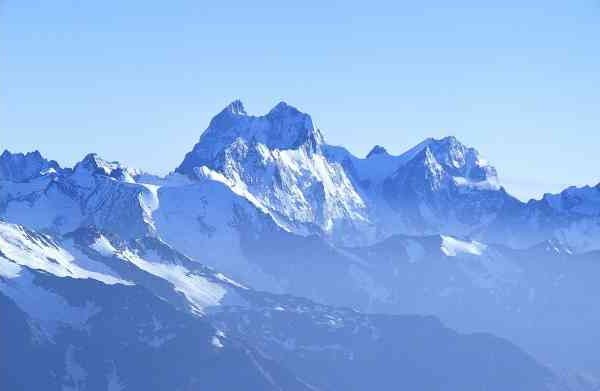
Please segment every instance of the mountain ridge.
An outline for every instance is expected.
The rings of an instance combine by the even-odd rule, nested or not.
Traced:
[[[497,171],[473,148],[466,146],[452,136],[439,139],[429,138],[400,155],[392,155],[378,145],[364,158],[356,157],[344,148],[328,145],[309,115],[284,102],[279,103],[263,116],[248,115],[241,101],[236,100],[224,108],[212,121],[197,143],[174,172],[196,180],[210,178],[219,180],[272,216],[283,229],[302,235],[318,232],[334,242],[345,245],[353,242],[359,245],[374,243],[394,234],[423,235],[438,233],[474,237],[484,241],[525,248],[552,238],[564,241],[576,251],[588,251],[597,248],[580,238],[579,230],[586,230],[596,237],[592,222],[580,220],[593,219],[600,208],[591,189],[566,189],[558,195],[544,195],[542,199],[522,202],[509,194],[498,179]],[[119,181],[135,184],[136,177],[152,186],[174,180],[173,174],[164,178],[155,177],[90,154],[72,168],[62,168],[55,162],[45,160],[38,151],[22,156],[5,151],[0,159],[0,177],[8,180],[9,164],[20,161],[22,171],[29,170],[25,180],[36,179],[42,171],[65,178],[85,166]],[[531,219],[551,219],[552,225],[541,235],[513,235],[507,225],[542,224]],[[548,207],[569,196],[583,206],[564,208]]]
[[[365,312],[434,314],[452,327],[467,332],[486,330],[516,342],[546,363],[600,371],[593,345],[584,340],[597,338],[596,313],[585,309],[597,288],[592,276],[597,274],[595,263],[600,245],[600,186],[565,189],[562,193],[524,204],[504,190],[494,167],[477,152],[452,136],[439,139],[429,138],[400,155],[389,154],[382,146],[376,147],[365,157],[357,157],[342,147],[329,145],[308,115],[282,102],[263,116],[248,116],[241,102],[235,101],[218,114],[176,170],[162,178],[89,154],[72,167],[62,167],[38,153],[0,155],[0,220],[22,225],[35,234],[26,234],[31,240],[44,242],[44,234],[56,239],[83,260],[102,256],[92,271],[107,281],[116,278],[142,286],[180,310],[193,306],[194,311],[208,316],[220,289],[208,295],[199,288],[208,283],[231,287],[233,283],[278,295],[295,295],[329,305],[351,307]],[[73,278],[65,270],[79,271],[64,253],[54,255],[53,270],[63,270],[58,278]],[[561,310],[545,313],[543,320],[533,315],[552,304]],[[254,343],[265,344],[266,335],[253,335]],[[287,341],[272,353],[285,356]],[[565,353],[569,346],[578,352],[576,359]],[[564,332],[556,343],[558,324]],[[8,279],[14,268],[7,266]]]
[[[0,221],[0,307],[12,321],[0,330],[2,346],[0,386],[57,389],[74,386],[84,389],[124,389],[177,387],[277,390],[328,390],[343,389],[366,390],[375,385],[379,389],[396,389],[399,385],[433,391],[441,386],[464,390],[477,390],[481,384],[490,384],[493,390],[568,390],[564,380],[507,341],[488,335],[460,334],[446,328],[436,318],[412,315],[394,316],[361,314],[356,311],[317,304],[305,299],[259,292],[242,286],[211,269],[205,268],[173,250],[155,242],[120,242],[93,230],[80,231],[65,239],[57,239]],[[513,364],[498,368],[495,361],[499,358]],[[36,366],[36,376],[31,376],[27,366],[33,362]],[[348,374],[340,378],[329,376],[331,371]],[[495,358],[485,358],[488,352],[494,352]],[[181,360],[182,352],[192,360]],[[439,346],[454,346],[450,350]]]

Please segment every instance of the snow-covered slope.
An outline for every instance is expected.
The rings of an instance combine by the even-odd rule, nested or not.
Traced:
[[[162,239],[183,253],[206,264],[216,268],[238,280],[273,292],[284,292],[278,276],[267,273],[262,266],[248,257],[241,245],[241,233],[243,227],[251,227],[255,235],[259,236],[266,226],[277,226],[267,211],[259,207],[242,194],[237,194],[219,178],[203,177],[183,185],[173,184],[174,180],[162,184],[157,193],[160,202],[158,207],[153,213],[156,230]]]
[[[432,171],[446,171],[456,184],[460,185],[499,190],[499,185],[496,170],[485,161],[475,149],[467,147],[461,143],[454,137],[447,137],[439,140],[429,138],[402,154],[397,156],[390,155],[384,147],[377,145],[362,159],[356,157],[342,147],[326,146],[327,154],[330,160],[342,162],[348,168],[363,187],[368,187],[382,182],[392,176],[400,168],[420,155],[424,156],[418,160],[426,160],[427,168]],[[432,183],[433,186],[439,186],[439,183]]]
[[[93,279],[74,279],[47,274],[33,269],[23,268],[17,276],[0,275],[0,346],[0,388],[4,390],[153,390],[176,389],[199,390],[209,389],[286,390],[312,390],[291,371],[240,340],[228,338],[205,317],[198,317],[172,306],[170,302],[137,285],[105,284]]]
[[[476,150],[465,146],[452,136],[440,140],[428,139],[399,156],[391,156],[383,147],[377,146],[363,159],[357,158],[341,147],[327,146],[326,153],[328,159],[342,164],[352,180],[355,187],[360,190],[370,211],[369,218],[376,228],[375,239],[380,240],[395,234],[423,235],[444,233],[458,235],[467,235],[471,234],[495,219],[498,213],[507,203],[518,202],[507,194],[500,185],[495,169],[484,160]]]
[[[92,279],[108,284],[130,284],[130,282],[123,280],[113,271],[103,264],[90,259],[74,248],[70,251],[61,247],[49,237],[28,230],[21,226],[0,222],[0,241],[2,270],[6,271],[8,277],[19,274],[22,267],[38,270],[60,277]]]
[[[390,155],[383,147],[377,146],[364,158],[357,158],[342,147],[324,146],[325,154],[328,160],[342,165],[367,207],[369,220],[375,229],[375,242],[396,234],[420,235],[443,234],[474,237],[481,240],[523,249],[548,240],[556,240],[574,252],[583,252],[597,249],[600,244],[600,205],[598,198],[600,185],[594,187],[570,188],[557,195],[547,195],[541,200],[533,200],[525,204],[507,193],[501,185],[496,170],[474,149],[466,146],[452,136],[440,140],[428,139],[398,156]]]
[[[452,389],[477,390],[485,383],[490,390],[569,391],[562,379],[508,342],[488,335],[462,335],[445,328],[432,317],[365,315],[352,311],[316,304],[308,300],[259,292],[242,286],[180,254],[156,238],[129,240],[111,239],[92,229],[81,229],[61,238],[54,238],[0,221],[0,311],[3,315],[0,330],[0,389],[84,390],[191,389],[307,390],[369,389],[392,390],[398,387],[434,391],[443,386]],[[223,294],[238,297],[234,302],[224,300]],[[511,365],[497,366],[498,359]],[[416,370],[426,364],[427,372]],[[342,372],[346,376],[330,376]]]
[[[213,119],[201,138],[176,171],[194,179],[214,170],[224,177],[228,185],[269,212],[278,223],[287,230],[301,234],[320,233],[342,239],[355,232],[355,228],[368,229],[366,205],[351,183],[340,164],[329,162],[322,153],[323,138],[309,116],[283,102],[278,104],[267,114],[259,117],[247,115],[241,103],[237,101],[231,104]]]
[[[243,286],[197,263],[193,262],[159,240],[152,238],[147,238],[130,241],[113,239],[114,244],[105,236],[93,229],[80,229],[57,240],[49,236],[31,231],[21,226],[0,222],[0,277],[11,279],[20,277],[24,270],[35,270],[61,278],[90,279],[109,285],[140,285],[165,298],[171,298],[173,302],[198,314],[203,314],[207,308],[220,305],[225,302],[240,303],[235,291]],[[20,293],[27,295],[31,287],[25,287]]]
[[[600,368],[600,364],[589,355],[596,347],[582,342],[582,338],[596,338],[597,311],[590,310],[596,289],[590,278],[598,273],[594,265],[600,245],[600,186],[570,189],[525,204],[503,190],[495,170],[475,149],[465,146],[453,137],[426,140],[400,155],[392,155],[378,145],[363,159],[340,147],[328,145],[308,115],[282,102],[264,116],[249,116],[237,100],[217,115],[175,172],[160,178],[90,154],[72,168],[63,168],[36,152],[23,155],[4,152],[0,157],[0,219],[29,227],[3,226],[7,260],[17,256],[22,260],[2,263],[6,275],[26,275],[29,269],[59,277],[93,281],[106,285],[142,287],[182,311],[205,316],[215,309],[247,301],[240,286],[307,297],[325,303],[391,313],[431,313],[464,330],[488,330],[515,340],[546,359],[575,356],[565,353],[565,345],[577,346],[578,365]],[[544,311],[558,302],[562,311]],[[567,337],[551,325],[572,331]],[[568,321],[588,315],[588,322]],[[203,265],[219,270],[229,278]]]
[[[36,229],[63,234],[83,226],[92,225],[126,237],[135,237],[151,234],[153,230],[150,214],[153,206],[153,197],[152,188],[135,183],[133,176],[136,172],[118,164],[105,161],[96,155],[88,155],[72,169],[62,169],[38,171],[39,161],[30,162],[30,166],[21,169],[31,173],[25,181],[0,180],[0,211],[2,216],[11,221],[24,224]],[[17,159],[13,156],[10,161]],[[6,152],[3,157],[8,156]]]
[[[499,185],[496,172],[474,149],[466,147],[451,136],[441,140],[428,139],[401,156],[391,156],[381,147],[376,148],[364,159],[356,158],[342,148],[327,145],[309,116],[282,102],[265,115],[256,117],[247,114],[240,101],[235,101],[215,117],[196,145],[176,171],[194,180],[200,177],[219,177],[228,186],[270,214],[281,227],[291,232],[304,235],[313,234],[323,235],[335,243],[352,244],[372,243],[396,233],[411,234],[451,233],[466,234],[493,220],[504,202],[514,202]],[[464,209],[475,201],[484,207],[474,215]]]
[[[474,149],[466,146],[453,137],[426,140],[401,155],[394,156],[378,145],[364,158],[357,158],[343,148],[327,145],[308,115],[285,103],[280,103],[264,116],[247,115],[240,101],[235,101],[215,117],[192,150],[173,174],[164,179],[144,174],[91,154],[72,169],[64,169],[35,153],[24,155],[5,152],[0,158],[0,216],[36,228],[64,234],[82,226],[91,225],[125,236],[134,237],[157,234],[153,215],[161,208],[160,189],[210,182],[218,182],[265,214],[285,231],[305,236],[318,235],[335,244],[358,246],[372,244],[396,234],[413,235],[431,235],[435,234],[473,237],[483,241],[524,248],[555,238],[575,252],[598,249],[600,204],[597,199],[598,188],[569,189],[559,195],[548,195],[543,200],[524,203],[509,195],[501,186],[495,169]],[[188,199],[191,213],[197,208],[197,200]],[[167,233],[178,229],[161,224]]]

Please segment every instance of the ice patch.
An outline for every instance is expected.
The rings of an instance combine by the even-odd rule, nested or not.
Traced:
[[[72,253],[60,247],[48,237],[27,231],[20,226],[0,222],[0,249],[3,257],[19,265],[28,267],[37,270],[41,270],[59,277],[68,277],[85,279],[89,278],[97,280],[106,284],[132,284],[121,279],[105,265],[88,259],[84,254],[77,254],[77,258]],[[14,266],[12,270],[14,275]]]
[[[151,262],[140,257],[136,254],[128,250],[120,253],[120,257],[124,260],[130,262],[139,268],[149,273],[165,279],[173,285],[176,291],[183,294],[196,312],[203,315],[205,307],[215,306],[219,305],[227,292],[225,288],[217,284],[210,281],[204,277],[193,273],[185,267],[179,265],[156,262]]]
[[[454,182],[457,186],[462,187],[471,188],[481,190],[486,190],[495,191],[500,190],[501,187],[496,177],[491,177],[485,180],[481,181],[475,181],[462,177],[456,177],[456,176],[452,178]]]
[[[218,336],[216,336],[216,335],[212,337],[211,342],[211,343],[214,347],[219,348],[219,349],[224,347],[224,346]]]
[[[217,273],[216,272],[215,277],[222,281],[242,289],[250,289],[245,286],[241,284],[240,284],[233,280],[227,277],[221,273]]]
[[[159,201],[158,192],[161,186],[151,184],[141,183],[139,184],[144,187],[146,191],[142,192],[141,199],[143,205],[148,212],[154,212],[159,206]]]
[[[17,264],[5,258],[0,255],[0,277],[11,278],[15,278],[19,276],[21,271],[21,267]]]
[[[90,245],[91,248],[100,254],[106,257],[109,257],[114,255],[116,251],[116,250],[108,240],[107,238],[101,235],[102,236],[98,237],[92,245]]]
[[[479,256],[484,252],[487,246],[481,243],[475,241],[469,242],[463,241],[447,236],[441,236],[442,240],[441,249],[445,255],[450,257],[454,257],[460,254],[467,254]]]

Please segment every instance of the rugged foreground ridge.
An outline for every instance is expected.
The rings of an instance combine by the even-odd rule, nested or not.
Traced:
[[[462,335],[443,327],[436,319],[416,316],[363,315],[354,311],[319,305],[304,299],[261,293],[242,286],[213,271],[193,262],[154,238],[120,243],[116,246],[104,236],[93,230],[80,230],[59,241],[16,225],[0,223],[0,307],[2,311],[0,381],[1,389],[83,389],[87,390],[152,389],[351,390],[413,388],[419,389],[504,390],[568,390],[564,382],[510,343],[488,335]]]
[[[567,384],[541,363],[599,375],[600,314],[594,300],[600,293],[597,278],[600,266],[600,187],[570,188],[559,194],[523,203],[504,191],[495,169],[476,151],[453,138],[429,139],[396,157],[378,145],[363,159],[340,147],[329,145],[310,117],[282,101],[264,116],[249,116],[238,100],[218,114],[172,175],[157,177],[90,154],[72,168],[65,168],[35,152],[26,154],[4,152],[0,157],[0,234],[0,288],[3,310],[27,327],[1,327],[2,338],[37,342],[27,345],[12,343],[10,353],[27,361],[38,357],[49,385],[105,389],[109,379],[134,390],[156,383],[183,388],[247,385],[253,389],[396,389],[400,384],[411,389],[439,389],[441,384],[452,385],[451,389],[588,389],[577,381]],[[534,359],[503,340],[481,334],[457,334],[430,317],[397,316],[406,313],[435,315],[461,332],[490,332],[509,339],[532,354]],[[0,364],[16,375],[1,381],[19,381],[19,361],[3,354]],[[170,368],[162,379],[137,379],[147,368]],[[130,344],[138,356],[113,362],[122,352],[118,346]],[[230,364],[245,373],[236,379],[225,375]],[[176,351],[187,358],[185,366],[174,367]],[[109,335],[118,324],[124,333],[113,341]],[[374,313],[389,315],[364,315],[338,306]],[[200,363],[211,363],[212,373],[204,373]]]

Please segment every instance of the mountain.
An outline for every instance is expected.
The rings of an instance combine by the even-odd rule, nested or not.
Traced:
[[[6,217],[15,212],[15,221],[35,227],[66,233],[86,221],[104,228],[127,221],[127,228],[110,227],[133,236],[154,232],[151,216],[157,205],[157,190],[166,185],[212,181],[221,183],[265,213],[282,229],[303,236],[317,235],[336,245],[368,246],[396,234],[415,235],[446,234],[524,249],[548,240],[558,240],[574,252],[598,250],[598,216],[597,188],[567,189],[563,194],[524,203],[509,195],[502,186],[495,169],[475,149],[465,146],[452,136],[440,140],[428,139],[401,155],[392,156],[382,147],[377,147],[364,158],[357,158],[343,148],[328,145],[308,115],[282,102],[264,116],[249,116],[237,100],[228,106],[212,120],[208,128],[174,173],[166,178],[158,178],[106,161],[95,155],[89,155],[72,169],[64,169],[35,153],[23,155],[6,152],[0,157],[1,176],[0,205]],[[572,198],[559,207],[555,197]],[[55,212],[60,209],[81,203],[72,211]],[[128,216],[118,216],[117,210],[127,210]],[[33,217],[28,221],[22,220],[25,213]],[[25,173],[19,177],[12,173],[16,170]]]
[[[328,159],[341,163],[350,174],[355,186],[359,188],[371,210],[370,219],[378,228],[377,239],[382,240],[394,234],[419,235],[426,235],[443,233],[455,235],[472,235],[495,218],[508,205],[519,203],[500,186],[496,170],[483,159],[475,149],[466,147],[453,137],[448,137],[440,140],[428,139],[401,155],[393,156],[380,148],[374,148],[365,159],[358,159],[340,147],[328,147]]]
[[[90,279],[107,291],[142,289],[149,302],[157,298],[171,309],[214,325],[229,313],[231,324],[219,323],[219,329],[238,336],[252,352],[276,361],[272,375],[282,380],[273,387],[287,389],[289,371],[301,380],[297,384],[347,390],[348,384],[329,385],[322,371],[328,365],[314,365],[289,350],[290,342],[281,338],[276,345],[266,346],[272,333],[301,336],[303,328],[321,333],[315,324],[298,329],[268,324],[257,331],[255,316],[266,322],[282,314],[272,309],[305,298],[311,310],[299,310],[287,320],[295,323],[299,314],[316,319],[330,312],[343,312],[348,319],[382,319],[393,323],[407,314],[433,315],[461,333],[490,332],[516,343],[544,364],[600,375],[600,363],[596,355],[600,314],[595,308],[600,240],[600,186],[575,188],[524,203],[511,196],[502,186],[496,169],[476,151],[452,137],[426,140],[400,155],[393,155],[378,145],[362,159],[342,147],[329,145],[308,115],[283,102],[263,116],[251,116],[237,100],[218,114],[175,171],[162,178],[89,154],[72,168],[65,168],[37,153],[0,155],[0,219],[26,227],[22,247],[29,239],[63,249],[49,256],[42,272],[29,253],[4,254],[27,270],[74,284],[84,297]],[[372,375],[391,381],[376,370],[401,361],[373,361]],[[43,310],[34,303],[24,317],[28,324]],[[441,354],[435,347],[422,346],[425,361]],[[356,373],[355,384],[362,382],[351,361],[334,364]],[[326,336],[306,346],[325,345]],[[444,343],[469,344],[460,333],[457,341]],[[395,340],[394,335],[386,343],[398,350]],[[323,355],[341,357],[335,352],[325,349]],[[265,299],[277,304],[264,308]],[[84,268],[72,260],[84,259]],[[388,350],[376,354],[393,357]],[[253,321],[245,327],[240,318]]]
[[[21,153],[11,153],[6,150],[0,156],[0,180],[4,180],[16,182],[22,182],[27,181],[40,175],[47,175],[55,172],[60,169],[59,165],[54,161],[49,161],[42,157],[39,151],[37,151],[25,154]]]
[[[398,388],[476,390],[483,388],[494,390],[570,390],[564,380],[506,341],[484,334],[462,335],[448,329],[432,318],[413,316],[365,315],[353,311],[318,305],[308,300],[254,291],[188,259],[163,243],[151,238],[129,241],[111,240],[96,230],[80,230],[59,240],[15,225],[0,222],[0,308],[10,321],[1,327],[0,386],[4,389],[222,389],[281,390],[394,389]]]
[[[370,245],[396,234],[413,235],[445,234],[472,237],[483,241],[525,248],[550,239],[558,239],[575,251],[583,252],[596,249],[598,235],[595,220],[599,207],[592,202],[590,212],[582,216],[576,209],[547,212],[538,201],[523,203],[512,196],[502,187],[495,168],[474,149],[466,146],[454,137],[428,139],[401,155],[390,155],[382,146],[377,146],[364,158],[358,158],[343,148],[327,144],[310,116],[281,101],[265,116],[248,116],[241,102],[235,101],[214,118],[198,142],[175,171],[194,181],[206,176],[218,178],[235,192],[265,211],[285,230],[300,235],[318,235],[335,244],[348,245]]]
[[[270,214],[284,229],[305,235],[313,233],[342,238],[347,236],[347,228],[354,232],[351,226],[361,226],[366,224],[366,206],[347,176],[343,168],[336,164],[331,164],[322,153],[323,137],[308,115],[283,102],[279,103],[266,115],[257,117],[247,115],[240,101],[235,101],[213,119],[201,138],[175,171],[193,179],[199,176],[218,175],[230,187]]]
[[[600,184],[593,187],[571,187],[558,194],[547,194],[540,200],[532,200],[525,204],[521,203],[511,206],[491,224],[483,230],[482,235],[491,241],[503,243],[511,247],[520,248],[527,247],[550,240],[556,241],[573,253],[582,253],[600,250],[600,205],[598,201],[600,192]]]
[[[114,250],[107,239],[99,235],[87,249],[77,240],[68,239],[67,248],[50,237],[2,222],[0,226],[0,309],[10,322],[4,322],[0,332],[0,388],[10,390],[52,390],[75,389],[95,390],[118,389],[207,389],[306,390],[311,389],[296,378],[291,372],[240,341],[228,340],[223,343],[219,340],[221,334],[207,319],[192,315],[200,304],[215,303],[221,291],[218,285],[195,275],[185,276],[175,264],[139,260],[141,268],[123,265],[127,280],[118,275],[116,262],[127,263],[126,259],[108,261],[108,252]],[[182,290],[191,311],[178,310],[176,298]],[[167,293],[170,288],[173,302],[151,292],[160,290]],[[237,376],[230,376],[233,367]]]

